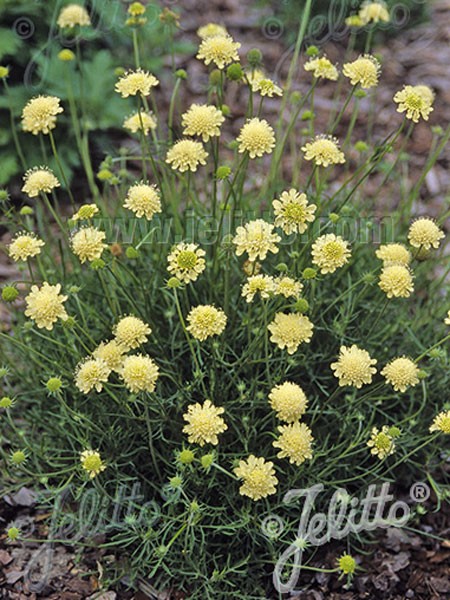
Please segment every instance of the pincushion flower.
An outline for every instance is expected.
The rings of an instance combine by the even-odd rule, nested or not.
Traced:
[[[419,369],[415,363],[410,359],[406,357],[400,357],[393,360],[385,366],[381,373],[385,378],[388,383],[392,385],[395,391],[404,392],[410,387],[417,385],[419,382],[419,376],[418,378]]]
[[[312,72],[315,78],[320,78],[329,80],[334,81],[338,79],[339,73],[337,68],[331,62],[326,56],[321,56],[323,57],[310,58],[304,66],[304,69],[309,72]]]
[[[447,325],[450,325],[450,309],[447,313],[447,317],[444,319],[444,323]]]
[[[298,348],[300,344],[304,342],[309,343],[311,339],[313,331],[313,325],[310,320],[306,316],[295,313],[290,314],[280,313],[276,313],[273,321],[267,326],[271,334],[270,341],[274,343],[281,349],[287,348],[288,354],[293,354]]]
[[[261,219],[257,219],[242,226],[237,227],[235,236],[232,241],[236,246],[236,254],[239,256],[246,252],[248,253],[249,259],[252,263],[258,259],[264,260],[269,252],[277,254],[279,250],[276,244],[281,241],[281,237],[277,234],[273,232],[274,226]]]
[[[381,68],[379,61],[374,56],[367,54],[365,54],[354,61],[343,65],[343,74],[350,79],[350,83],[355,86],[359,84],[364,89],[368,89],[377,85]]]
[[[202,143],[190,140],[180,140],[173,145],[168,151],[166,157],[166,163],[170,164],[174,170],[178,170],[183,173],[188,170],[196,172],[199,165],[205,165],[208,154],[203,147]]]
[[[156,213],[160,213],[162,209],[160,197],[160,193],[157,187],[153,185],[149,185],[142,182],[134,184],[129,189],[123,206],[133,212],[139,218],[144,217],[148,220],[151,220]]]
[[[394,96],[394,102],[398,104],[397,112],[402,113],[406,113],[406,118],[418,123],[421,116],[426,122],[429,118],[429,114],[434,110],[432,106],[434,96],[424,93],[423,86],[417,86],[405,85],[402,90],[398,91]]]
[[[203,59],[206,66],[213,62],[219,69],[224,69],[225,67],[233,62],[238,62],[239,60],[238,50],[241,46],[241,43],[235,42],[231,36],[227,34],[228,35],[218,35],[211,37],[207,37],[201,42],[197,56],[198,59]]]
[[[437,432],[441,432],[446,434],[450,434],[450,411],[442,411],[435,417],[429,429],[430,433]]]
[[[94,227],[84,227],[72,236],[71,243],[72,249],[75,255],[77,255],[81,263],[84,263],[86,260],[91,261],[100,258],[104,250],[107,246],[104,241],[106,234]]]
[[[251,88],[254,93],[258,93],[264,97],[266,96],[271,98],[274,96],[282,96],[283,90],[273,81],[264,74],[261,70],[256,69],[247,73],[247,80]]]
[[[158,85],[159,83],[158,79],[152,74],[139,68],[134,71],[129,71],[124,74],[115,85],[115,90],[121,94],[122,98],[125,98],[139,94],[145,97],[151,93],[152,88]]]
[[[343,153],[339,148],[339,143],[337,139],[331,136],[323,135],[318,135],[312,142],[308,142],[301,149],[305,154],[305,159],[314,161],[316,165],[326,167],[330,165],[345,163],[345,157]]]
[[[433,89],[426,85],[422,84],[414,86],[415,92],[423,96],[424,99],[431,104],[433,104],[435,98],[435,94],[433,90]]]
[[[112,340],[108,342],[103,342],[95,349],[93,353],[93,357],[101,359],[107,364],[108,368],[112,370],[117,371],[121,368],[123,361],[123,356],[125,352],[125,348],[115,340]]]
[[[150,130],[156,129],[157,125],[156,119],[152,113],[142,111],[141,113],[137,112],[133,114],[126,118],[123,123],[123,127],[134,133],[142,131],[146,136]]]
[[[132,315],[129,315],[122,318],[114,327],[113,332],[116,342],[122,346],[127,351],[136,348],[147,341],[148,337],[151,333],[151,328],[140,319]]]
[[[377,363],[376,359],[372,359],[367,351],[359,348],[354,343],[351,347],[341,346],[338,361],[331,364],[331,368],[334,372],[335,377],[339,378],[339,386],[344,386],[348,385],[353,386],[359,389],[365,384],[370,384],[372,381],[372,377],[376,372],[376,368],[372,366]]]
[[[80,459],[82,468],[88,473],[91,479],[95,477],[105,470],[107,465],[102,461],[100,453],[97,451],[90,450],[86,450],[80,453]]]
[[[258,275],[248,277],[247,281],[243,286],[241,295],[246,299],[247,303],[252,302],[256,294],[258,294],[264,299],[268,299],[275,291],[275,282],[271,276],[258,274]]]
[[[53,96],[45,96],[41,95],[30,100],[23,109],[22,114],[22,127],[24,131],[30,132],[35,135],[41,134],[47,134],[56,127],[57,115],[64,111],[60,104],[60,98]]]
[[[280,458],[288,458],[289,462],[298,466],[307,460],[312,458],[312,446],[313,438],[312,433],[308,426],[303,423],[296,422],[291,424],[278,426],[278,430],[281,434],[278,439],[273,442],[273,447],[281,449],[277,456]]]
[[[274,465],[271,461],[266,462],[264,458],[250,455],[246,461],[243,460],[239,461],[239,465],[234,470],[235,475],[244,482],[239,490],[240,494],[248,497],[255,501],[275,493],[278,481],[275,475]]]
[[[189,443],[195,443],[203,446],[207,443],[214,445],[219,444],[218,435],[222,433],[228,428],[224,420],[220,415],[224,413],[224,408],[214,406],[210,400],[205,400],[204,404],[197,403],[188,406],[187,413],[183,414],[183,418],[188,424],[184,426],[183,433],[187,433]]]
[[[90,17],[88,13],[84,7],[78,4],[70,4],[61,9],[57,21],[57,25],[61,28],[72,28],[76,26],[87,26],[91,25]]]
[[[385,3],[381,1],[374,2],[368,1],[363,3],[358,15],[363,25],[373,22],[373,23],[386,22],[390,22],[390,17],[389,12]]]
[[[138,354],[134,355],[126,356],[119,372],[120,376],[123,380],[127,389],[134,393],[143,391],[150,392],[154,391],[159,374],[159,368],[149,356]]]
[[[192,308],[187,317],[188,325],[187,329],[194,337],[200,341],[203,341],[214,335],[220,335],[225,329],[227,318],[224,312],[211,305],[199,305],[199,306]]]
[[[277,417],[281,420],[290,423],[297,421],[302,417],[306,410],[308,402],[307,398],[302,388],[297,384],[290,382],[286,382],[276,386],[269,392],[269,403],[273,410],[277,413]]]
[[[176,245],[172,250],[168,256],[168,271],[178,279],[187,284],[197,280],[198,276],[205,270],[206,266],[204,257],[206,252],[196,244],[192,243],[185,243],[183,242]]]
[[[20,260],[24,261],[40,254],[42,248],[45,244],[44,242],[33,234],[24,232],[20,233],[14,238],[9,246],[9,256],[16,262]]]
[[[351,575],[355,572],[356,566],[356,560],[349,554],[343,554],[338,560],[338,567],[341,572],[345,575]]]
[[[51,285],[47,282],[44,282],[40,289],[37,285],[33,285],[29,294],[25,299],[27,306],[24,314],[34,320],[38,328],[44,328],[48,330],[52,330],[54,324],[58,319],[65,320],[69,318],[63,305],[68,297],[60,294],[61,288],[61,284]]]
[[[111,372],[110,368],[104,360],[100,358],[87,358],[78,364],[75,373],[75,384],[78,389],[87,395],[93,388],[98,392],[102,391],[104,382],[106,383]]]
[[[351,255],[349,247],[349,242],[345,241],[342,237],[334,234],[326,234],[316,239],[312,246],[312,262],[319,267],[322,274],[332,273],[347,263]]]
[[[227,36],[228,33],[225,27],[219,24],[213,23],[209,23],[197,29],[197,34],[202,40],[213,37],[219,36]]]
[[[409,229],[408,238],[411,245],[415,247],[427,250],[431,248],[437,249],[440,244],[440,240],[445,237],[444,233],[431,218],[424,217],[416,220],[412,223]]]
[[[288,276],[281,276],[275,280],[275,294],[284,296],[286,298],[295,297],[293,298],[298,298],[301,293],[303,289],[303,284]]]
[[[389,427],[383,425],[381,431],[375,427],[372,429],[371,436],[370,440],[367,442],[367,446],[371,448],[371,454],[378,457],[381,460],[385,459],[388,456],[393,454],[395,450],[395,445],[393,437],[389,434]]]
[[[411,254],[404,245],[396,243],[390,243],[392,244],[381,245],[376,251],[376,255],[385,265],[389,263],[393,263],[402,264],[406,266],[410,264],[411,258]]]
[[[305,193],[300,193],[293,188],[287,191],[282,192],[279,199],[275,199],[272,203],[274,210],[275,217],[274,226],[281,227],[285,234],[289,235],[297,232],[301,234],[305,232],[309,223],[314,221],[315,217],[314,214],[317,208],[315,204],[308,204],[308,200]]]
[[[237,139],[239,143],[238,151],[241,153],[248,152],[251,159],[258,157],[261,157],[266,153],[270,154],[275,146],[275,137],[273,128],[268,123],[266,120],[255,117],[248,120],[245,125],[241,128],[240,133]]]
[[[182,116],[183,135],[200,136],[205,143],[209,141],[210,137],[220,136],[220,128],[225,119],[223,113],[213,105],[205,105],[193,104]]]
[[[412,272],[408,267],[402,264],[390,263],[383,267],[380,277],[379,286],[386,294],[388,298],[399,297],[405,298],[410,296],[414,289]]]
[[[24,176],[24,184],[21,190],[31,198],[36,197],[42,192],[49,193],[56,187],[60,187],[60,183],[52,171],[52,170],[47,167],[34,167],[34,168],[27,170]]]

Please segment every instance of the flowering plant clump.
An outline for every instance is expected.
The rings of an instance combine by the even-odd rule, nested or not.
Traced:
[[[360,489],[378,482],[423,481],[422,464],[439,505],[449,496],[447,440],[450,426],[448,349],[450,317],[446,244],[448,210],[433,211],[422,186],[450,135],[450,129],[433,128],[435,92],[424,83],[404,86],[390,101],[390,113],[378,122],[378,88],[383,85],[382,58],[368,44],[361,57],[350,48],[342,64],[331,62],[321,48],[311,47],[302,55],[312,0],[306,0],[288,76],[274,75],[257,47],[247,52],[221,22],[200,25],[191,63],[176,55],[174,38],[187,35],[177,13],[167,8],[161,12],[169,55],[158,71],[148,50],[147,7],[140,3],[129,4],[123,23],[133,49],[102,92],[122,107],[112,136],[106,126],[93,152],[89,142],[89,115],[83,102],[44,83],[41,95],[27,98],[10,114],[21,174],[0,196],[3,226],[8,230],[3,250],[15,274],[2,288],[0,375],[1,452],[8,486],[34,485],[56,502],[61,491],[74,493],[74,504],[94,490],[105,507],[129,484],[141,494],[122,523],[111,522],[99,538],[121,552],[120,560],[101,562],[110,579],[146,580],[160,596],[169,588],[191,600],[274,598],[269,569],[294,541],[307,554],[309,541],[298,538],[298,508],[283,501],[287,492],[320,484],[342,494],[342,483]],[[91,38],[77,38],[95,19],[80,4],[66,5],[55,22],[77,46],[59,49],[59,67],[86,90],[88,66],[83,54]],[[362,538],[351,533],[324,569],[350,581],[357,571]],[[383,2],[365,2],[352,18],[352,37],[364,26],[375,28],[391,18]],[[432,141],[422,171],[407,168],[409,141],[418,120]],[[60,147],[62,125],[72,127],[82,167],[74,181],[67,170],[74,158]],[[26,165],[21,150],[33,134],[42,152]],[[333,95],[332,112],[319,121],[321,88]],[[283,533],[266,527],[275,514],[283,519]],[[9,72],[6,66],[0,73],[7,105]],[[370,117],[360,111],[360,99],[366,96]],[[203,97],[189,95],[205,83]]]

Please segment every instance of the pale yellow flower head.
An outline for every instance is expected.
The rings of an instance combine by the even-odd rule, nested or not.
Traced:
[[[448,411],[443,411],[438,414],[434,419],[432,424],[429,429],[430,433],[437,432],[441,432],[446,434],[450,434],[450,410]]]
[[[106,235],[105,233],[94,227],[84,227],[72,236],[71,243],[72,249],[75,255],[79,258],[81,263],[94,260],[100,258],[104,250],[108,246],[104,242]]]
[[[286,298],[291,298],[289,297],[298,298],[303,290],[303,284],[288,276],[281,276],[275,280],[275,294],[284,296]]]
[[[312,57],[305,63],[304,68],[307,72],[312,72],[314,77],[318,79],[320,78],[335,81],[338,79],[339,73],[337,68],[331,62],[325,55],[321,57]]]
[[[248,151],[250,158],[262,157],[265,153],[270,154],[275,146],[275,136],[273,128],[268,123],[266,120],[255,117],[248,120],[246,124],[241,128],[240,133],[237,139],[239,143],[238,150],[240,154]]]
[[[258,93],[264,97],[266,96],[271,98],[274,96],[283,96],[283,90],[272,80],[265,75],[264,72],[258,69],[250,71],[246,73],[247,80],[251,88],[254,93]]]
[[[341,572],[346,575],[354,574],[356,567],[356,560],[349,554],[344,554],[338,558],[338,567]]]
[[[201,137],[204,143],[209,141],[210,137],[220,136],[220,128],[225,119],[221,111],[214,106],[210,105],[206,105],[193,104],[186,113],[182,114],[182,123],[184,135],[197,136]]]
[[[381,432],[377,427],[372,428],[371,437],[367,443],[367,445],[371,450],[371,454],[378,457],[380,460],[384,460],[388,456],[393,454],[395,450],[395,445],[393,437],[390,435],[388,426],[382,426]]]
[[[261,219],[257,219],[242,226],[237,227],[235,236],[232,241],[236,246],[236,254],[239,256],[246,252],[248,253],[249,259],[252,263],[258,259],[264,260],[269,252],[277,254],[279,250],[276,244],[281,241],[281,237],[277,234],[273,232],[274,226]]]
[[[60,183],[52,171],[52,170],[47,167],[34,167],[34,168],[27,170],[24,176],[24,184],[21,190],[31,198],[36,197],[42,192],[45,193],[50,193],[55,187],[59,187]]]
[[[235,475],[244,482],[240,488],[239,493],[250,498],[255,501],[266,497],[275,493],[278,481],[275,475],[275,470],[272,462],[266,462],[264,458],[250,455],[246,461],[243,460],[239,461],[239,465],[234,470]]]
[[[369,1],[363,3],[358,15],[363,25],[370,23],[389,22],[390,18],[389,12],[385,3],[386,2],[379,1],[373,2]]]
[[[407,266],[411,261],[411,254],[404,245],[396,243],[390,243],[392,244],[381,245],[376,251],[376,256],[386,264],[394,262],[395,263],[402,264]]]
[[[87,358],[78,364],[75,373],[75,384],[77,388],[85,394],[87,394],[94,389],[98,392],[101,392],[103,388],[103,384],[106,383],[111,372],[111,370],[106,361],[100,358]]]
[[[124,98],[125,98],[139,94],[143,96],[148,96],[150,93],[152,88],[159,84],[158,80],[154,75],[139,68],[134,71],[129,71],[123,75],[115,85],[115,90]]]
[[[218,435],[222,433],[228,428],[224,420],[220,415],[224,413],[224,408],[214,406],[210,400],[205,400],[204,404],[197,403],[188,406],[187,413],[183,414],[183,418],[188,424],[184,426],[183,433],[187,433],[189,443],[195,443],[203,446],[208,443],[214,445],[219,444]]]
[[[225,27],[219,24],[213,23],[209,23],[205,25],[200,27],[197,31],[197,35],[203,40],[213,37],[220,36],[227,36],[228,33]]]
[[[231,36],[227,35],[218,35],[206,38],[201,42],[197,56],[198,59],[203,59],[206,66],[213,62],[217,68],[222,69],[233,62],[238,62],[239,60],[238,50],[241,46],[240,42],[235,42]]]
[[[426,250],[432,248],[437,249],[440,244],[440,240],[445,237],[444,233],[431,218],[424,217],[416,220],[412,223],[409,229],[408,238],[411,245],[417,248],[422,248]]]
[[[151,334],[151,328],[140,319],[132,315],[129,315],[122,318],[115,326],[113,332],[116,342],[126,349],[126,351],[136,348],[147,341],[148,337],[147,336]]]
[[[119,371],[120,376],[123,380],[127,389],[134,393],[143,392],[154,392],[159,374],[159,368],[149,356],[138,354],[136,355],[126,356],[123,362],[122,367]]]
[[[343,69],[343,74],[350,79],[352,85],[359,85],[364,89],[368,89],[377,85],[378,83],[381,67],[379,61],[372,55],[367,54],[360,57],[353,62],[344,64]]]
[[[313,333],[313,325],[310,320],[306,316],[295,313],[287,314],[279,312],[275,316],[273,321],[267,326],[271,334],[270,341],[274,343],[282,350],[286,348],[288,354],[293,354],[298,348],[301,343],[309,343]]]
[[[204,256],[207,253],[196,244],[192,243],[185,243],[183,242],[176,245],[172,250],[168,256],[168,271],[178,279],[186,284],[197,280],[198,276],[205,270],[206,266]]]
[[[22,114],[22,127],[24,131],[30,132],[36,136],[40,133],[47,134],[56,127],[57,115],[64,111],[60,104],[60,98],[53,96],[45,96],[41,95],[30,100],[23,109]]]
[[[61,288],[61,284],[51,285],[45,281],[40,288],[37,285],[33,285],[29,294],[25,299],[27,306],[24,314],[34,320],[38,328],[44,328],[48,330],[52,330],[54,325],[58,319],[65,320],[69,318],[63,305],[68,297],[60,294]]]
[[[227,317],[223,311],[211,305],[199,305],[199,306],[192,308],[187,317],[188,325],[187,329],[193,337],[201,341],[203,341],[212,336],[219,335],[224,331],[227,321]]]
[[[243,286],[241,295],[246,299],[247,303],[252,302],[256,294],[259,294],[261,298],[268,299],[275,291],[275,283],[272,277],[267,275],[258,274],[253,276],[248,277],[247,281]]]
[[[419,383],[419,368],[412,360],[406,357],[400,357],[393,360],[385,366],[381,373],[385,378],[387,382],[393,386],[394,391],[402,392],[402,393],[406,391],[408,387],[413,387]]]
[[[319,267],[322,274],[332,273],[347,263],[351,255],[349,247],[349,242],[345,240],[340,236],[333,234],[326,234],[316,239],[312,246],[312,263]]]
[[[323,135],[318,135],[312,142],[308,142],[301,149],[305,154],[305,159],[314,161],[316,165],[326,167],[330,165],[345,163],[345,157],[343,153],[339,148],[339,143],[337,139],[331,136]]]
[[[278,430],[281,435],[272,443],[273,447],[281,449],[277,456],[280,458],[288,458],[290,463],[298,466],[307,460],[312,458],[312,446],[313,438],[312,433],[308,426],[303,423],[296,422],[291,424],[278,426]]]
[[[447,313],[447,317],[444,319],[444,323],[447,325],[450,325],[450,309]]]
[[[168,151],[166,157],[166,163],[170,164],[174,170],[178,170],[183,173],[188,170],[196,172],[199,165],[205,165],[208,154],[203,147],[202,143],[186,139],[176,142]]]
[[[379,286],[386,294],[388,298],[399,297],[406,298],[410,296],[414,289],[412,272],[406,265],[394,263],[390,263],[383,267],[380,277]]]
[[[100,453],[97,451],[90,450],[86,450],[80,453],[80,459],[82,468],[88,473],[91,479],[95,477],[105,470],[107,465],[102,461]]]
[[[62,8],[57,20],[57,25],[61,28],[72,28],[76,26],[87,26],[91,25],[90,17],[88,13],[84,7],[78,4],[71,4]]]
[[[153,185],[149,185],[142,182],[135,184],[129,188],[123,207],[131,211],[139,218],[144,217],[148,220],[151,220],[155,214],[160,213],[162,209],[160,197],[160,193],[157,187]]]
[[[156,119],[152,113],[148,112],[141,111],[141,113],[137,112],[124,119],[123,127],[134,133],[142,132],[146,135],[152,130],[156,129],[157,125]]]
[[[394,102],[398,104],[397,112],[401,113],[405,113],[406,118],[418,123],[420,118],[423,118],[426,122],[429,118],[429,114],[434,110],[432,106],[434,98],[434,94],[430,93],[430,88],[428,88],[428,94],[424,88],[428,86],[417,86],[405,85],[402,90],[397,92],[394,96]]]
[[[43,241],[34,235],[26,232],[22,232],[17,234],[9,246],[9,256],[16,262],[20,260],[23,261],[36,256],[40,254],[41,248],[45,245]]]
[[[275,199],[272,203],[274,210],[275,217],[274,226],[281,227],[285,234],[299,233],[301,234],[305,232],[309,223],[314,221],[315,217],[314,213],[318,207],[314,204],[308,204],[308,200],[305,193],[300,193],[293,188],[288,191],[282,192],[279,199]]]
[[[297,384],[290,382],[285,382],[272,388],[269,396],[270,405],[275,412],[280,420],[290,423],[297,421],[302,417],[306,410],[308,402],[307,398],[302,388]]]
[[[117,371],[121,368],[123,361],[123,356],[125,352],[125,348],[115,340],[112,340],[108,342],[103,342],[95,349],[93,353],[93,357],[101,359],[107,364],[108,368],[112,370]]]
[[[353,386],[359,389],[365,384],[371,384],[373,375],[376,373],[376,368],[372,366],[376,364],[376,359],[372,359],[367,351],[359,348],[354,343],[351,347],[341,346],[338,361],[331,364],[331,368],[334,372],[335,377],[339,378],[339,386]]]

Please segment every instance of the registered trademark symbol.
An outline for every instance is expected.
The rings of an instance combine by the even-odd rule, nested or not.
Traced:
[[[430,488],[427,483],[421,482],[416,482],[411,486],[410,491],[410,495],[411,499],[415,502],[421,503],[425,502],[429,498],[431,494]]]

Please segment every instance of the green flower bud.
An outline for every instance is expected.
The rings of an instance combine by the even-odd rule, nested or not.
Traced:
[[[421,380],[426,379],[428,377],[428,373],[424,370],[420,369],[417,374],[417,377]]]
[[[103,269],[106,265],[105,261],[100,258],[96,259],[94,259],[90,264],[90,268],[94,270],[96,270]]]
[[[230,107],[228,105],[224,104],[221,107],[221,111],[224,116],[229,116],[231,113]]]
[[[4,79],[4,78],[8,77],[9,73],[9,68],[5,66],[0,66],[0,79]]]
[[[175,76],[180,79],[185,80],[187,80],[188,76],[187,72],[183,69],[179,69],[175,72]]]
[[[28,206],[23,206],[19,212],[20,215],[23,216],[29,216],[34,214],[34,210],[32,207]]]
[[[8,191],[4,189],[0,189],[0,202],[2,202],[3,203],[8,201],[9,200],[9,196]]]
[[[213,70],[212,70],[209,77],[209,81],[211,86],[216,86],[220,85],[222,79],[221,78],[221,72],[219,69],[215,69]]]
[[[293,104],[298,104],[302,98],[302,96],[301,92],[297,91],[293,91],[290,96],[290,100],[292,103]]]
[[[190,511],[193,512],[198,512],[200,509],[199,503],[195,500],[191,502],[190,507]]]
[[[9,397],[6,396],[0,399],[0,408],[7,409],[11,407],[13,405],[14,401]]]
[[[16,300],[19,295],[19,291],[13,286],[5,286],[2,290],[2,299],[6,302],[12,302]]]
[[[311,268],[305,268],[302,274],[303,278],[307,280],[312,279],[313,279],[317,276],[317,272],[315,269]]]
[[[335,213],[330,213],[329,216],[330,221],[335,224],[336,223],[338,222],[340,218],[339,214]]]
[[[10,527],[7,531],[7,536],[9,540],[13,541],[17,540],[20,534],[20,530],[16,527]]]
[[[138,258],[140,254],[138,250],[130,246],[130,247],[127,248],[125,252],[127,258],[130,259],[136,259]]]
[[[171,277],[167,282],[167,287],[172,289],[176,289],[180,287],[181,287],[182,283],[179,279],[175,277]]]
[[[393,426],[388,429],[388,435],[389,435],[393,438],[398,438],[401,434],[401,429],[395,426]]]
[[[184,449],[179,453],[178,458],[181,463],[186,465],[190,464],[194,461],[195,455],[193,451],[188,449]]]
[[[59,378],[55,377],[51,377],[45,384],[48,391],[53,393],[57,391],[61,388],[62,384],[62,382]]]
[[[169,482],[171,487],[175,489],[180,488],[182,485],[182,478],[179,476],[175,476],[171,478],[170,477]]]
[[[364,90],[360,88],[354,92],[355,97],[361,99],[366,97],[367,96],[367,92]]]
[[[19,451],[15,451],[11,456],[11,460],[15,465],[19,465],[25,462],[26,460],[26,453],[20,450]]]
[[[125,74],[126,70],[122,67],[116,67],[114,70],[114,74],[119,77]]]
[[[212,452],[201,457],[201,464],[204,469],[207,470],[210,468],[214,461],[214,455]]]
[[[226,72],[227,77],[232,81],[240,81],[243,77],[243,71],[241,66],[240,63],[234,63],[230,65],[229,65]]]
[[[294,305],[295,312],[302,313],[308,312],[309,308],[309,304],[307,300],[302,298],[299,298]]]
[[[312,120],[314,117],[314,112],[310,111],[311,110],[307,110],[303,112],[301,116],[301,120],[304,121]]]
[[[319,55],[319,50],[317,46],[313,45],[310,45],[306,50],[306,55],[309,57],[314,57]]]
[[[226,179],[230,176],[231,172],[231,168],[227,166],[219,166],[216,172],[216,178],[222,180]]]
[[[113,177],[113,173],[108,169],[101,169],[97,174],[97,178],[101,181],[105,181],[109,180]]]
[[[258,48],[254,48],[249,50],[247,54],[247,60],[250,66],[255,67],[257,67],[261,65],[263,58],[262,52]]]
[[[70,329],[74,328],[76,324],[76,320],[74,317],[70,316],[68,318],[62,321],[63,326],[68,329]]]
[[[362,152],[366,152],[369,148],[368,144],[366,142],[362,141],[357,141],[354,146],[355,150],[362,153]]]
[[[275,267],[277,271],[282,272],[287,272],[288,270],[288,265],[287,267],[286,263],[280,263]]]
[[[69,49],[62,49],[58,54],[59,61],[60,60],[64,62],[67,62],[75,60],[75,54]]]

